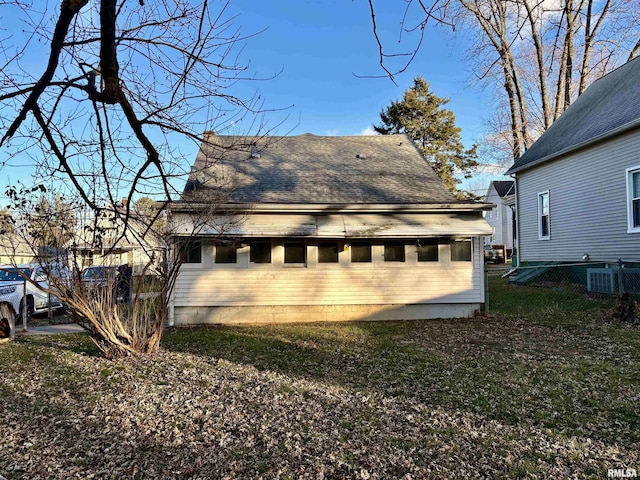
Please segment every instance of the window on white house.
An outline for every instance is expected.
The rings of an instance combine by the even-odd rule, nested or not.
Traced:
[[[640,233],[640,166],[627,169],[627,194],[628,208],[627,206],[628,214],[628,233]]]
[[[191,264],[198,263],[202,263],[202,242],[199,240],[189,239],[187,240],[180,240],[178,243],[178,250],[180,258],[183,263]]]
[[[371,263],[372,259],[371,248],[371,242],[353,242],[350,249],[351,251],[351,263]]]
[[[451,261],[458,262],[470,262],[472,259],[472,254],[471,241],[454,241],[450,243],[451,253]]]
[[[263,241],[255,241],[250,243],[250,262],[257,264],[267,264],[271,263],[271,242]]]
[[[417,250],[418,262],[438,262],[438,245],[437,241],[433,240],[425,239],[421,239],[418,243]]]
[[[338,242],[318,242],[318,263],[338,263]]]
[[[546,240],[550,239],[550,214],[549,191],[538,193],[538,218],[539,240]]]
[[[405,262],[405,249],[404,242],[384,242],[384,262]]]
[[[237,263],[237,250],[236,246],[232,245],[217,244],[215,247],[215,253],[214,260],[216,264],[232,264]]]
[[[284,264],[306,264],[306,247],[305,242],[284,242]]]

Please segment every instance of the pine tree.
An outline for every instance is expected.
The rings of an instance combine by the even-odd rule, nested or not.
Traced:
[[[461,181],[454,176],[459,173],[466,178],[470,178],[472,169],[478,165],[477,158],[477,145],[473,145],[471,149],[465,150],[460,137],[461,129],[455,126],[455,116],[453,112],[442,107],[451,100],[436,96],[430,91],[428,82],[423,77],[419,76],[414,79],[414,85],[404,92],[402,101],[394,101],[380,113],[382,123],[374,126],[375,131],[381,134],[398,134],[403,133],[412,138],[427,160],[448,188],[459,196],[465,196],[464,192],[459,192],[455,186]]]

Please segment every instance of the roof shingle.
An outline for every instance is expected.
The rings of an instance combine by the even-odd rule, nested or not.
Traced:
[[[329,204],[402,204],[425,203],[458,203],[423,157],[410,138],[404,135],[329,137],[311,135],[253,138],[210,134],[201,148],[191,172],[184,194],[186,200],[206,202],[218,198],[221,192],[226,196],[225,203]]]

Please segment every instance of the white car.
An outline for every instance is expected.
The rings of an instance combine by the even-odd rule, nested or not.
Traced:
[[[59,310],[64,308],[63,303],[54,295],[42,290],[48,288],[49,284],[47,276],[40,265],[27,264],[15,266],[9,265],[0,266],[0,318],[7,318],[12,314],[18,323],[22,318],[23,305],[26,305],[27,320],[35,313],[43,313],[48,312],[50,301],[52,310]],[[32,282],[25,280],[25,276],[37,284],[40,288]]]

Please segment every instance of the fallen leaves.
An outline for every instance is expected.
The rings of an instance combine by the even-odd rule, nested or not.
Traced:
[[[637,332],[593,325],[577,330],[534,324],[517,319],[495,317],[477,320],[222,329],[169,333],[164,351],[151,358],[109,361],[98,356],[83,354],[82,336],[21,340],[0,350],[0,395],[9,400],[3,414],[1,447],[12,454],[0,458],[0,473],[8,479],[129,478],[195,479],[224,478],[340,478],[385,479],[530,477],[535,478],[605,476],[608,468],[637,467],[640,463],[637,406],[639,356]]]

